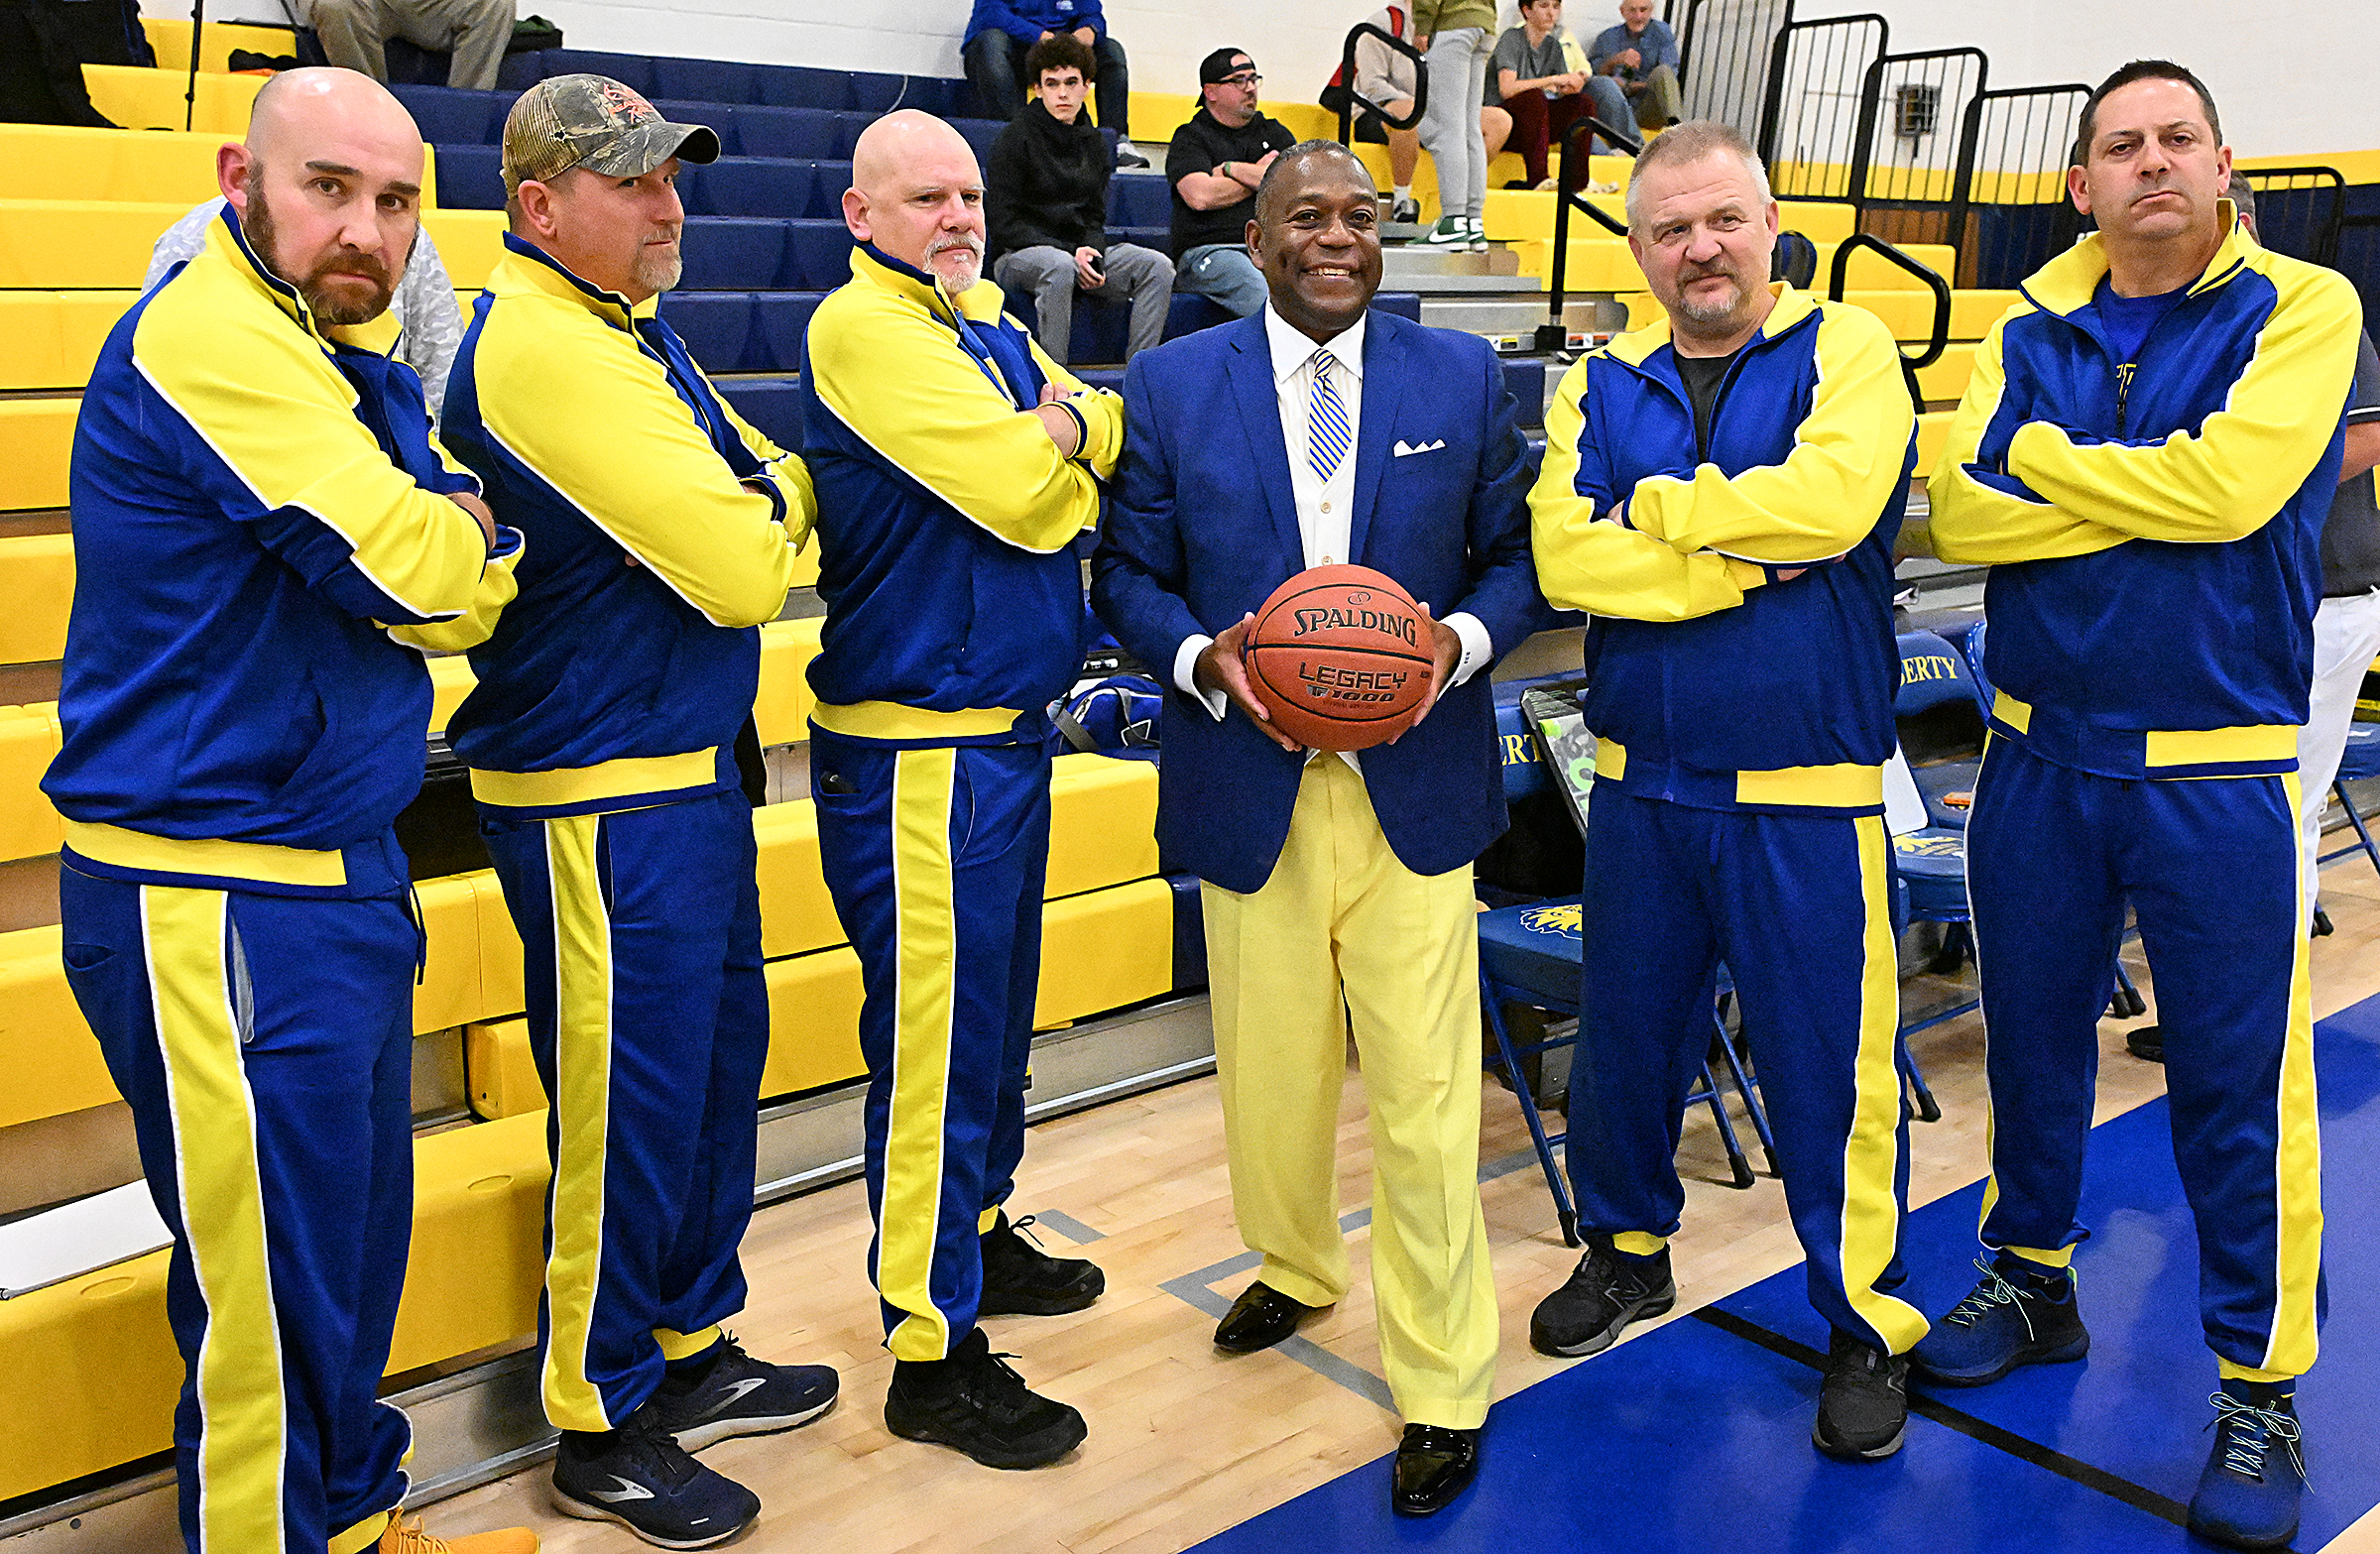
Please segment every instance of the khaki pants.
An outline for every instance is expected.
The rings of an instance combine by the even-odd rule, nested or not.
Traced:
[[[1665,128],[1683,117],[1681,88],[1674,69],[1666,64],[1655,67],[1642,81],[1642,90],[1628,93],[1638,126],[1648,129]]]
[[[1350,1020],[1363,1067],[1374,1153],[1371,1247],[1376,1321],[1386,1378],[1405,1421],[1477,1429],[1488,1411],[1499,1325],[1478,1181],[1481,1093],[1480,1002],[1471,870],[1421,877],[1402,866],[1383,837],[1361,777],[1337,756],[1321,755],[1306,767],[1282,854],[1267,884],[1250,896],[1203,887],[1217,1055],[1235,1210],[1245,1244],[1264,1256],[1260,1280],[1305,1305],[1334,1305],[1349,1289],[1350,1269],[1336,1199],[1335,1141]]]
[[[387,81],[384,43],[397,36],[426,51],[451,53],[448,86],[481,90],[494,90],[515,21],[515,0],[312,0],[306,14],[330,62]]]

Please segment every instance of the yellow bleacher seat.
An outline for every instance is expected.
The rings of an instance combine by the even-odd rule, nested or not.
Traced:
[[[115,129],[11,124],[0,127],[0,197],[20,199],[175,202],[187,207],[219,194],[214,162],[225,137],[219,134],[154,130],[136,133]]]
[[[1557,197],[1550,191],[1501,188],[1492,179],[1483,209],[1483,224],[1490,240],[1514,242],[1535,241],[1551,243],[1558,217]],[[1624,197],[1617,193],[1589,195],[1591,204],[1624,223]],[[1571,230],[1574,240],[1585,238],[1603,239],[1612,237],[1602,227],[1574,211]],[[1624,163],[1625,159],[1596,158],[1599,181],[1619,181],[1603,177],[1606,163]]]
[[[26,510],[64,507],[67,502],[70,451],[79,399],[47,398],[0,401],[0,510]],[[23,628],[0,624],[0,644],[21,639]],[[0,598],[18,591],[0,580]],[[0,661],[36,661],[25,657]]]
[[[229,71],[228,55],[235,50],[245,50],[268,57],[293,56],[297,45],[291,28],[221,22],[208,18],[201,43],[200,70],[212,72]],[[158,69],[187,72],[190,60],[191,24],[186,20],[145,16],[141,26],[156,56]]]
[[[466,1082],[472,1111],[483,1120],[496,1120],[543,1110],[548,1104],[532,1057],[525,1017],[473,1023],[463,1028]]]
[[[1943,357],[1936,362],[1918,370],[1921,397],[1928,402],[1956,402],[1962,397],[1971,370],[1976,346],[1971,343],[1954,343],[1946,346]]]
[[[86,386],[98,353],[109,331],[138,298],[136,290],[0,292],[0,391],[80,390]]]
[[[0,199],[0,290],[138,289],[157,238],[188,210],[190,202],[144,202],[85,199],[60,200]]]
[[[92,106],[111,122],[128,130],[183,130],[188,106],[184,99],[189,83],[185,63],[181,70],[83,63],[83,78]],[[195,114],[186,127],[189,131],[236,137],[245,132],[255,96],[268,76],[264,73],[217,73],[202,70],[196,78]]]
[[[755,811],[754,824],[758,849],[764,955],[771,959],[803,954],[846,942],[822,876],[814,803],[806,798],[764,806]]]
[[[168,1254],[160,1252],[0,1302],[0,1375],[13,1399],[42,1398],[45,1404],[0,1410],[0,1500],[41,1491],[168,1449],[182,1370],[164,1311]],[[542,1197],[547,1177],[540,1113],[419,1136],[415,1143],[416,1196],[407,1287],[399,1312],[389,1370],[394,1375],[519,1340],[534,1333],[542,1261]]]
[[[1152,878],[1050,901],[1044,910],[1042,955],[1035,1013],[1036,1028],[1047,1028],[1162,995],[1172,987],[1173,896],[1168,882]]]
[[[428,729],[430,733],[443,733],[456,709],[475,686],[476,679],[467,657],[459,653],[426,659],[426,665],[432,686],[433,700]]]
[[[422,225],[429,230],[444,266],[458,289],[480,290],[503,253],[502,240],[507,221],[502,210],[430,210],[423,212]]]
[[[1159,866],[1154,836],[1157,778],[1154,764],[1086,753],[1060,755],[1053,765],[1051,841],[1045,897],[1053,899],[1153,875]]]
[[[1130,100],[1130,120],[1136,140],[1157,145],[1168,141],[1197,111],[1203,98],[1198,94],[1164,93],[1133,91]],[[1298,141],[1312,138],[1335,139],[1337,131],[1336,116],[1312,102],[1259,102],[1260,111],[1281,123]]]
[[[817,653],[823,618],[773,622],[761,628],[762,658],[755,716],[759,741],[766,748],[807,740],[807,722],[813,702],[805,671]]]
[[[1846,278],[1846,291],[1926,291],[1925,283],[1867,249],[1853,252]],[[1913,260],[1928,267],[1947,282],[1955,281],[1956,251],[1948,244],[1897,244]],[[1813,288],[1823,294],[1830,285],[1837,245],[1836,241],[1815,242],[1818,260]]]
[[[1820,200],[1780,199],[1780,230],[1800,233],[1816,243],[1833,244],[1848,237],[1856,230],[1856,208],[1849,203]]]
[[[772,962],[766,969],[770,996],[771,1044],[761,1092],[764,1097],[781,1096],[856,1079],[866,1072],[857,1037],[863,984],[858,957],[847,945]]]
[[[1968,289],[1954,292],[1950,338],[1959,341],[1981,341],[1995,322],[2022,299],[2019,291]]]
[[[53,662],[62,654],[73,589],[74,572],[70,534],[0,537],[0,664]],[[7,413],[16,407],[0,403],[0,459],[10,444]],[[23,506],[63,505],[62,491],[56,504],[19,503]]]
[[[0,861],[38,857],[57,852],[62,840],[64,823],[38,783],[61,744],[56,702],[36,704],[0,707]]]
[[[60,961],[61,928],[52,925],[0,933],[0,1071],[10,1075],[10,1083],[0,1090],[0,1128],[103,1105],[119,1098],[98,1047],[72,997]]]
[[[1954,414],[1949,411],[1920,414],[1917,419],[1917,460],[1913,473],[1915,478],[1924,479],[1930,475],[1945,446],[1949,425]]]
[[[414,893],[425,941],[425,960],[414,992],[414,1029],[416,1036],[517,1011],[488,1009],[483,1000],[479,945],[480,916],[475,887],[478,876],[464,874],[417,881]]]

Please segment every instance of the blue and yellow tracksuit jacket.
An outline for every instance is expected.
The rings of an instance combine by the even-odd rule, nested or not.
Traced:
[[[822,549],[819,591],[828,606],[819,655],[808,669],[818,727],[843,737],[907,744],[1038,742],[1044,706],[1067,689],[1080,666],[1085,612],[1075,538],[1098,522],[1101,481],[1113,473],[1124,435],[1120,399],[1090,390],[1042,353],[1019,324],[1001,313],[1002,292],[986,279],[953,299],[929,276],[865,245],[852,254],[853,279],[822,301],[804,343],[805,455],[816,483]],[[1032,411],[1044,385],[1056,385],[1083,432],[1076,457],[1062,458]]]
[[[1547,417],[1548,452],[1531,503],[1539,582],[1555,607],[1591,611],[1584,713],[1600,740],[1598,777],[1631,793],[1704,808],[1881,813],[1881,771],[1895,744],[1890,709],[1898,662],[1890,622],[1891,556],[1914,453],[1914,417],[1890,332],[1872,313],[1778,287],[1773,310],[1727,371],[1702,448],[1665,322],[1618,337],[1568,371]]]
[[[2091,299],[2108,266],[2100,239],[2092,234],[2026,281],[2021,301],[1989,331],[1929,488],[1934,548],[1946,559],[1992,564],[1986,591],[1994,731],[2058,765],[2117,778],[2262,775],[2295,770],[2297,729],[2307,715],[2320,529],[2335,490],[2342,405],[2352,374],[2361,315],[2356,294],[2340,275],[2267,251],[2237,225],[2226,201],[2229,234],[2202,277],[2144,340],[2136,364],[2117,364]]]
[[[815,509],[803,461],[776,447],[729,409],[649,300],[638,304],[583,282],[539,250],[511,235],[480,299],[449,385],[443,427],[447,442],[485,480],[491,507],[528,538],[518,596],[470,657],[479,682],[453,717],[448,735],[481,803],[531,818],[613,811],[691,797],[736,786],[732,745],[758,693],[759,626],[780,614]],[[556,372],[568,374],[568,394],[552,392]]]
[[[67,821],[66,859],[94,878],[301,896],[373,897],[403,890],[409,874],[391,826],[418,789],[432,691],[419,654],[390,641],[391,629],[435,643],[441,624],[501,606],[511,593],[512,537],[495,564],[476,522],[443,495],[479,488],[435,443],[414,372],[384,353],[397,332],[392,318],[348,329],[321,325],[295,289],[264,268],[228,206],[200,254],[144,297],[109,334],[82,401],[70,469],[77,578],[60,700],[65,740],[43,784]]]

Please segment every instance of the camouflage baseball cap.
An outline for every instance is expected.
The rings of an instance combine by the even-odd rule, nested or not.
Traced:
[[[612,78],[584,73],[546,78],[523,93],[509,112],[504,131],[502,173],[509,195],[525,180],[547,181],[578,166],[606,177],[638,177],[654,170],[672,157],[706,165],[721,156],[720,140],[711,128],[667,122],[641,94]]]

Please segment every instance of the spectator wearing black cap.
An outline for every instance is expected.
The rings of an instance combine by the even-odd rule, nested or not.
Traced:
[[[1081,112],[1096,65],[1091,52],[1072,36],[1060,34],[1037,42],[1025,58],[1039,96],[1023,106],[989,150],[985,188],[993,271],[1004,290],[1032,295],[1037,311],[1035,337],[1054,362],[1068,363],[1074,296],[1078,290],[1131,302],[1126,359],[1158,342],[1167,316],[1174,269],[1166,256],[1134,244],[1110,242],[1104,222],[1112,171],[1104,139]]]
[[[1130,140],[1128,60],[1121,46],[1108,32],[1101,0],[975,0],[962,45],[963,64],[983,115],[1005,121],[1012,121],[1024,104],[1026,87],[1035,80],[1028,53],[1035,45],[1056,37],[1073,38],[1094,56],[1097,70],[1096,123],[1124,137],[1116,148],[1116,167],[1144,170],[1149,164]]]
[[[1171,240],[1176,272],[1174,290],[1209,298],[1237,317],[1250,316],[1264,306],[1269,291],[1248,250],[1247,230],[1255,213],[1255,189],[1275,156],[1295,144],[1296,136],[1257,109],[1259,75],[1246,51],[1226,48],[1211,53],[1199,65],[1203,104],[1171,139],[1165,176],[1173,190]]]

